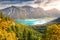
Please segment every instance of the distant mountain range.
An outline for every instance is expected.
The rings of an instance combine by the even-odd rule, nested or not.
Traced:
[[[56,19],[50,22],[56,23],[60,23],[60,18],[58,18]]]
[[[60,17],[60,11],[56,9],[54,9],[46,11],[41,8],[35,8],[28,6],[16,7],[18,6],[13,6],[0,10],[1,11],[2,11],[4,15],[8,16],[14,19],[33,19],[31,18],[35,19],[47,17]]]
[[[51,21],[47,23],[40,25],[33,25],[32,28],[37,31],[44,34],[46,31],[45,31],[47,27],[53,24],[60,24],[60,18],[58,18],[56,19]]]

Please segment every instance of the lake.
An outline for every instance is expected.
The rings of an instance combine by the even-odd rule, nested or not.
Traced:
[[[25,20],[15,20],[16,23],[20,24],[31,25],[43,24],[48,22],[52,20],[40,19],[27,19]]]

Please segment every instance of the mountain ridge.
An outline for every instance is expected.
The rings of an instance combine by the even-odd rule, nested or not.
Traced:
[[[54,12],[54,10],[50,11],[52,10],[45,11],[41,8],[34,8],[30,6],[24,6],[20,7],[16,6],[12,6],[1,10],[0,11],[2,11],[5,15],[10,17],[14,19],[33,19],[31,18],[35,19],[47,17],[60,17],[59,14],[60,16],[60,11],[59,11],[56,9],[58,11]],[[9,15],[7,15],[7,14],[8,14]]]

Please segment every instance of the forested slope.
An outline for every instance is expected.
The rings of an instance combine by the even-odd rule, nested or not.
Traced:
[[[15,24],[15,22],[9,17],[4,16],[1,11],[0,14],[0,40],[41,40],[41,36],[42,37],[40,33],[37,32],[31,28],[28,27],[28,26],[20,24]]]

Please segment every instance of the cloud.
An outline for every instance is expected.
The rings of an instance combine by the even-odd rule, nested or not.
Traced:
[[[60,10],[60,0],[11,0],[9,1],[5,0],[7,1],[2,0],[0,3],[0,9],[11,6],[22,6],[27,5],[35,8],[39,7],[44,9],[45,10],[49,10],[55,8],[59,10]],[[4,5],[4,6],[3,7],[3,5]],[[6,5],[6,6],[5,7],[5,5]]]
[[[35,8],[39,7],[44,9],[45,10],[50,10],[55,8],[56,9],[60,10],[60,0],[35,0],[35,2],[31,4],[28,4],[31,6]]]
[[[1,1],[34,1],[32,0],[0,0]]]
[[[34,2],[31,2],[35,0],[0,0],[0,9],[2,9],[12,6],[21,6],[33,3]]]
[[[0,3],[0,9],[2,9],[12,6],[10,5],[1,5]]]
[[[51,1],[48,0],[47,2],[43,2],[40,4],[40,8],[41,7],[45,10],[50,10],[54,8],[60,10],[60,0],[49,0]]]
[[[0,4],[15,4],[25,2],[32,1],[34,0],[0,0]]]

